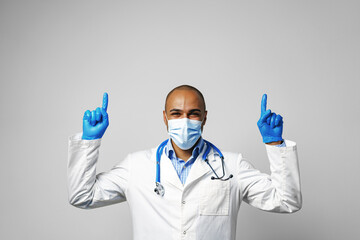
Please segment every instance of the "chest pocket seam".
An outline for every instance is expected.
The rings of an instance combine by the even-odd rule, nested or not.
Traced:
[[[211,182],[203,186],[201,190],[199,202],[199,215],[211,215],[216,216],[225,215],[229,215],[230,197],[230,181],[224,181],[212,180]]]

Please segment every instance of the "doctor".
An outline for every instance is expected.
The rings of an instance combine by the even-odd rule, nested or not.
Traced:
[[[292,213],[301,209],[302,201],[296,143],[282,138],[283,123],[282,117],[266,109],[267,97],[265,93],[262,99],[260,119],[257,123],[265,145],[272,175],[262,173],[256,169],[239,153],[223,152],[213,144],[202,138],[201,134],[207,118],[205,101],[200,91],[190,85],[183,85],[171,90],[166,99],[163,116],[170,138],[153,149],[131,153],[107,172],[96,173],[96,164],[98,160],[101,139],[109,123],[107,111],[108,95],[104,94],[102,107],[90,112],[86,110],[83,120],[83,132],[71,136],[69,140],[68,165],[68,188],[70,205],[84,209],[92,209],[127,201],[131,212],[133,224],[133,235],[135,240],[154,239],[166,240],[177,239],[235,240],[236,236],[236,225],[239,208],[243,201],[261,210],[282,213]],[[231,141],[237,140],[231,137]]]

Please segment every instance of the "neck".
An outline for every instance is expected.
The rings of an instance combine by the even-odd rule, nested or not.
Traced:
[[[184,150],[180,148],[171,140],[171,143],[175,152],[176,156],[181,159],[185,161],[185,162],[191,157],[193,150],[197,144],[199,140],[194,144],[194,146],[187,150]]]

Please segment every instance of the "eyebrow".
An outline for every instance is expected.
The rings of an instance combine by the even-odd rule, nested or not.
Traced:
[[[195,112],[196,111],[201,112],[201,110],[199,109],[192,109],[188,112]]]
[[[180,109],[171,109],[170,112],[174,112],[177,111],[175,112],[179,111],[183,111]],[[197,111],[201,112],[201,110],[199,109],[192,109],[188,112],[193,112]]]

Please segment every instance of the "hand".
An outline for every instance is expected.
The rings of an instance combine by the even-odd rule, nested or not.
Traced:
[[[105,91],[103,98],[102,108],[97,107],[97,109],[90,112],[89,110],[86,111],[83,118],[83,132],[82,139],[89,140],[91,140],[101,138],[104,134],[109,124],[108,113],[107,115],[108,99],[108,95]]]
[[[266,143],[274,142],[283,140],[282,136],[283,128],[283,119],[281,115],[278,115],[274,113],[273,112],[272,114],[270,109],[266,110],[267,100],[267,96],[265,93],[262,98],[261,107],[261,115],[259,120],[257,123],[258,127],[263,138],[263,142]]]

